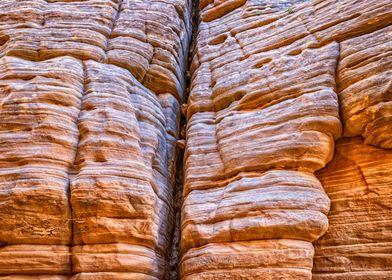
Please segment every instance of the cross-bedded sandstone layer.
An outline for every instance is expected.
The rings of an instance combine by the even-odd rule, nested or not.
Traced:
[[[392,2],[384,0],[200,0],[197,12],[200,22],[195,38],[188,105],[182,107],[187,119],[181,234],[181,279],[312,279],[329,279],[370,280],[389,279],[391,274],[390,193],[390,151],[382,148],[392,148],[391,42]],[[1,0],[0,5],[0,280],[30,279],[65,280],[164,279],[173,221],[173,194],[180,105],[184,98],[187,51],[191,33],[191,0]],[[363,136],[338,141],[334,160],[324,169],[333,156],[336,140],[342,135],[346,137]]]
[[[6,55],[0,59],[0,163],[0,243],[0,274],[67,274],[71,272],[69,251],[68,247],[72,241],[72,232],[71,211],[69,197],[69,173],[75,158],[79,135],[77,122],[83,96],[83,64],[73,57],[60,57],[38,62],[34,62]]]
[[[313,248],[312,243],[325,233],[328,226],[329,199],[313,172],[322,168],[332,159],[335,140],[340,136],[339,103],[343,115],[366,114],[354,135],[363,134],[368,144],[389,147],[391,132],[389,100],[390,84],[389,41],[392,18],[390,1],[249,1],[234,0],[230,1],[200,1],[200,22],[192,65],[192,81],[187,113],[188,124],[185,163],[184,201],[182,212],[182,256],[181,269],[182,279],[312,279]],[[350,135],[350,123],[343,119],[345,135]],[[366,105],[357,96],[362,92],[368,95]],[[372,81],[377,94],[364,90],[360,86],[371,88]]]
[[[365,145],[359,137],[342,139],[337,142],[334,160],[325,168],[317,173],[318,176],[331,200],[331,210],[328,217],[330,226],[326,234],[315,243],[315,251],[313,279],[318,280],[371,280],[390,279],[392,272],[392,230],[391,226],[392,214],[392,151]]]
[[[172,195],[174,181],[180,105],[183,98],[185,69],[191,30],[190,19],[191,1],[183,0],[158,1],[122,0],[53,1],[33,0],[25,1],[5,0],[0,2],[0,273],[0,279],[133,279],[162,279],[165,271],[166,259],[172,224]]]
[[[342,120],[345,127],[345,136],[349,137],[362,135],[366,144],[370,144],[386,148],[392,148],[392,139],[391,135],[392,127],[392,33],[392,27],[389,26],[374,32],[347,40],[341,43],[341,53],[338,71],[339,94]]]

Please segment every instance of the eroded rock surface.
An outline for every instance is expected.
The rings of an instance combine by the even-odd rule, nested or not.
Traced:
[[[326,168],[316,173],[331,200],[331,210],[328,217],[330,225],[327,233],[315,243],[314,273],[313,280],[334,280],[353,279],[357,280],[390,279],[392,272],[392,230],[391,226],[392,212],[392,151],[365,145],[359,137],[343,139],[337,142],[334,160]]]
[[[0,279],[120,279],[162,279],[165,272],[167,252],[171,237],[173,198],[176,158],[176,142],[179,132],[180,104],[183,100],[186,59],[191,32],[190,17],[191,1],[88,0],[82,1],[5,0],[0,2],[0,250]]]
[[[33,62],[14,57],[8,56],[0,58],[0,193],[0,267],[0,274],[42,274],[71,273],[69,250],[72,240],[72,229],[71,212],[68,192],[69,172],[75,158],[79,135],[77,123],[83,94],[83,67],[81,62],[71,57],[61,57],[39,62]]]
[[[0,280],[66,280],[165,279],[168,255],[179,257],[180,279],[308,279],[313,279],[364,280],[389,279],[392,272],[390,220],[391,199],[390,172],[392,143],[391,44],[392,4],[389,0],[199,0],[197,10],[199,25],[193,41],[189,100],[185,106],[188,47],[191,35],[191,0],[1,0],[0,5]],[[177,148],[184,148],[184,182],[175,178]],[[173,196],[174,184],[181,185],[183,197],[180,223]],[[181,229],[180,252],[168,252],[179,242],[171,230],[177,216]],[[186,128],[180,130],[180,110],[186,118]],[[186,139],[178,140],[179,134],[186,134]],[[354,138],[337,140],[341,136]]]
[[[322,168],[332,159],[335,141],[341,134],[338,98],[343,99],[347,95],[343,91],[344,57],[349,55],[349,47],[355,39],[364,43],[357,51],[380,45],[379,49],[368,50],[377,60],[387,64],[388,54],[381,51],[388,47],[389,25],[392,20],[391,5],[389,1],[346,1],[200,1],[200,23],[192,65],[192,81],[187,113],[187,145],[185,155],[184,202],[182,212],[182,254],[181,271],[182,279],[278,279],[311,279],[313,248],[312,243],[324,234],[328,227],[329,199],[313,172]],[[379,116],[378,123],[384,123],[384,131],[388,131],[390,110],[386,107]],[[374,69],[364,66],[363,72],[373,72],[382,77],[388,77],[388,66]],[[347,86],[364,77],[359,72],[356,77],[348,76]],[[387,133],[384,139],[371,143],[386,147],[389,139]],[[372,41],[370,33],[379,41]],[[376,134],[382,138],[381,128]]]
[[[386,148],[392,148],[392,83],[391,79],[392,73],[392,26],[387,27],[371,33],[345,41],[341,43],[341,52],[340,61],[338,69],[339,93],[341,107],[342,121],[345,126],[345,136],[349,137],[362,135],[365,140],[365,144],[370,144]]]
[[[116,66],[86,61],[86,86],[82,110],[79,120],[81,134],[78,153],[75,163],[78,172],[71,182],[71,199],[74,222],[74,239],[73,256],[74,272],[105,272],[110,271],[134,273],[138,268],[143,273],[160,279],[163,272],[165,253],[169,240],[168,233],[171,216],[172,183],[168,174],[171,170],[174,152],[175,138],[168,135],[165,115],[156,95],[142,86],[128,71]],[[172,97],[173,113],[178,112],[178,102]],[[138,265],[143,255],[148,261],[144,262],[146,267]],[[90,253],[95,261],[88,261]],[[108,262],[111,257],[115,261]],[[116,264],[116,259],[122,264]],[[122,263],[121,259],[128,260]]]

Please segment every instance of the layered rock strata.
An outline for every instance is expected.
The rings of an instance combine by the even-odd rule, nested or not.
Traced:
[[[169,135],[167,121],[177,121],[175,116],[178,111],[178,103],[173,96],[162,96],[162,102],[173,110],[166,118],[159,100],[154,93],[144,88],[128,71],[115,66],[87,60],[86,65],[86,85],[79,125],[81,134],[75,165],[78,173],[71,181],[71,200],[73,213],[74,245],[72,249],[73,261],[73,272],[82,274],[77,279],[88,279],[92,277],[83,273],[96,272],[100,275],[108,271],[122,273],[120,277],[138,277],[142,279],[144,274],[160,279],[164,271],[165,253],[169,240],[168,234],[171,209],[172,183],[170,177],[175,145],[175,138]],[[138,276],[134,273],[143,274]]]
[[[335,141],[341,134],[338,98],[350,100],[359,88],[349,86],[363,77],[362,73],[352,74],[345,63],[356,63],[349,47],[356,40],[369,42],[355,48],[355,52],[367,52],[368,57],[378,54],[367,62],[378,61],[387,64],[388,54],[381,54],[388,44],[380,46],[387,35],[392,18],[390,1],[348,1],[234,1],[200,1],[200,23],[192,66],[192,81],[187,113],[187,143],[184,162],[185,166],[184,199],[182,211],[181,279],[262,279],[311,279],[314,249],[311,243],[324,234],[328,226],[329,199],[313,172],[322,168],[332,159]],[[388,100],[388,94],[381,94],[385,100],[378,98],[366,106],[381,108],[375,117],[361,126],[388,131],[389,121],[388,105],[378,104]],[[388,133],[384,139],[368,137],[367,142],[385,147],[389,146]],[[382,81],[388,74],[388,69],[374,66],[373,73]],[[343,111],[359,106],[352,103],[342,101]],[[377,36],[377,41],[370,43],[372,36]],[[362,129],[357,134],[368,135]],[[344,80],[348,89],[344,92]],[[346,132],[349,126],[344,122]]]
[[[0,279],[68,279],[74,274],[73,279],[163,279],[172,221],[172,201],[176,156],[176,142],[179,131],[179,108],[183,97],[185,62],[190,36],[190,1],[145,1],[127,0],[121,1],[99,0],[77,1],[19,1],[7,0],[0,3],[0,249]]]
[[[72,243],[72,226],[69,196],[69,173],[75,158],[79,135],[77,122],[83,96],[83,64],[73,57],[61,57],[39,62],[33,62],[10,56],[0,58],[0,150],[0,200],[0,243],[0,274],[71,274],[71,264],[68,246]]]
[[[334,160],[326,168],[316,173],[331,200],[331,210],[328,217],[330,225],[326,234],[315,243],[315,251],[313,279],[318,280],[369,280],[390,279],[392,272],[392,230],[391,226],[392,214],[392,151],[365,145],[360,137],[342,139],[337,142]]]
[[[313,279],[368,280],[390,279],[392,272],[392,233],[391,228],[392,190],[391,186],[392,162],[392,150],[377,148],[369,145],[391,148],[392,118],[391,96],[392,92],[391,81],[392,66],[391,54],[392,30],[389,26],[368,34],[341,42],[341,52],[337,75],[342,122],[344,126],[344,135],[348,137],[362,135],[363,139],[359,137],[342,139],[337,142],[334,160],[317,174],[332,202],[331,211],[328,217],[330,226],[326,234],[315,243],[316,252],[314,260]]]
[[[341,42],[341,53],[338,71],[339,96],[342,119],[344,126],[344,136],[349,137],[362,135],[366,144],[370,144],[384,148],[392,148],[392,84],[391,80],[392,72],[392,25],[371,33]]]
[[[370,280],[389,279],[392,272],[390,216],[391,203],[390,178],[392,161],[391,152],[382,148],[392,148],[391,34],[392,4],[389,0],[200,0],[197,13],[200,20],[193,53],[189,103],[181,108],[187,119],[180,249],[180,279],[305,279]],[[18,0],[1,0],[0,5],[0,280],[31,279],[60,280],[164,279],[174,219],[173,191],[175,182],[176,144],[180,128],[180,106],[184,98],[186,62],[191,30],[191,0]],[[334,159],[335,142],[341,135],[354,138],[338,140]]]

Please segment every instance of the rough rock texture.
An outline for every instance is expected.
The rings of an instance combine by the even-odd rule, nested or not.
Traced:
[[[84,279],[83,273],[112,271],[126,273],[143,273],[160,279],[164,270],[164,254],[169,241],[168,232],[171,215],[171,206],[172,184],[170,174],[173,163],[173,157],[176,139],[168,134],[165,115],[159,101],[155,94],[145,89],[128,71],[115,66],[87,60],[85,63],[86,75],[85,93],[79,123],[81,135],[75,165],[78,173],[71,181],[71,199],[73,215],[74,244],[79,246],[73,247],[73,272],[82,273],[78,279]],[[169,121],[177,122],[175,115],[178,110],[178,103],[172,95],[162,95],[162,100],[171,106],[172,112],[167,116]]]
[[[157,94],[168,93],[178,96],[182,94],[184,64],[190,30],[190,0],[174,0],[163,2],[155,0],[151,1],[131,0],[98,0],[76,1],[58,0],[60,1],[28,0],[19,1],[11,0],[5,0],[1,2],[0,16],[1,20],[0,27],[1,36],[0,43],[0,54],[17,56],[33,60],[41,60],[59,56],[70,55],[80,59],[92,59],[118,65],[127,69],[148,88]]]
[[[289,279],[306,280],[313,279],[366,280],[392,279],[391,193],[392,155],[392,122],[392,2],[387,0],[14,0],[0,0],[0,279],[86,280],[165,279],[174,277],[177,261],[181,279]],[[191,9],[196,4],[198,24],[188,76],[188,46],[192,34]],[[176,179],[177,148],[184,148],[184,169]],[[186,118],[186,129],[181,129],[180,110]],[[175,222],[181,229],[181,233],[172,230]],[[185,78],[191,76],[189,91]],[[178,210],[181,198],[181,220]],[[189,94],[188,103],[181,105]],[[172,192],[181,188],[182,194]]]
[[[365,144],[370,144],[387,148],[392,148],[392,65],[392,25],[380,30],[342,42],[340,61],[338,69],[339,95],[341,107],[342,121],[345,126],[345,136],[349,137],[362,135],[365,140]]]
[[[0,0],[0,279],[162,279],[165,272],[167,251],[171,240],[173,187],[175,178],[176,142],[179,132],[180,104],[183,98],[187,54],[191,31],[190,19],[191,1],[185,0],[151,1],[129,0],[46,1],[40,0]]]
[[[74,162],[78,140],[78,128],[77,123],[83,91],[83,67],[81,62],[71,57],[61,57],[39,62],[33,62],[14,57],[5,57],[0,58],[0,212],[0,274],[23,274],[71,273],[68,245],[72,243],[72,226],[68,192],[69,178],[69,170]]]
[[[314,273],[312,279],[319,280],[366,280],[391,279],[392,271],[392,229],[391,225],[392,217],[392,151],[365,145],[360,137],[343,139],[337,142],[334,160],[325,168],[316,174],[323,184],[326,191],[331,200],[331,210],[328,217],[330,225],[326,234],[315,243]]]
[[[313,242],[325,233],[328,227],[329,199],[313,172],[322,168],[332,159],[335,141],[341,134],[339,115],[338,92],[342,103],[343,111],[352,109],[354,101],[347,105],[342,99],[357,100],[354,83],[366,77],[360,72],[348,73],[346,61],[350,60],[350,44],[356,45],[355,52],[366,50],[370,59],[359,66],[374,61],[377,66],[365,65],[361,71],[369,74],[376,82],[388,77],[388,50],[390,32],[388,25],[392,22],[391,1],[279,1],[234,0],[230,1],[200,1],[200,22],[192,65],[192,81],[187,113],[187,144],[185,154],[184,200],[182,209],[181,272],[182,279],[312,279]],[[379,129],[367,142],[388,148],[390,138],[389,109],[387,102],[390,85],[386,80],[385,90],[380,93],[386,99],[378,98],[369,104],[380,108],[373,119],[367,118],[362,126],[369,125],[369,130]],[[351,92],[344,92],[344,81]],[[362,45],[355,44],[354,40],[361,41]]]

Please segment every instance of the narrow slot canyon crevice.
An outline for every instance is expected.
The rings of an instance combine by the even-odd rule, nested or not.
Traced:
[[[192,34],[186,61],[185,82],[185,92],[182,105],[181,103],[181,113],[180,124],[179,139],[177,142],[177,152],[176,173],[175,186],[173,194],[174,208],[174,216],[173,227],[171,231],[171,235],[172,239],[170,245],[167,258],[168,262],[165,277],[166,280],[180,280],[179,268],[181,257],[180,251],[181,231],[181,210],[183,202],[183,186],[184,180],[183,176],[184,160],[184,151],[186,143],[186,132],[187,126],[186,119],[187,103],[190,91],[191,83],[190,67],[195,47],[199,19],[198,12],[199,0],[192,1],[192,10],[191,14],[192,22]]]
[[[81,0],[1,0],[0,5],[0,280],[257,280],[388,280],[392,274],[392,17],[392,3],[388,0]]]

